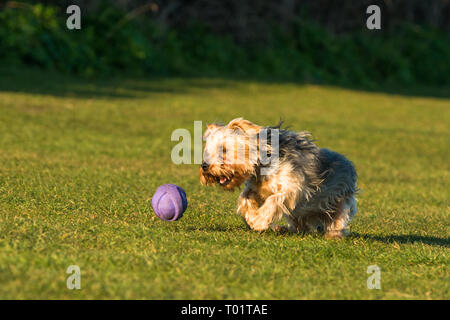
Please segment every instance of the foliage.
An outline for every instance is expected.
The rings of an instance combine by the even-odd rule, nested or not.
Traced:
[[[448,36],[433,29],[415,25],[402,25],[387,33],[363,31],[349,34],[336,35],[311,21],[302,19],[294,23],[295,27],[288,32],[274,28],[267,41],[258,43],[238,44],[230,36],[214,34],[205,26],[192,23],[185,29],[163,28],[152,20],[132,19],[115,7],[104,4],[94,14],[83,16],[82,30],[68,30],[65,25],[66,14],[56,7],[37,4],[14,8],[6,8],[0,12],[0,53],[3,65],[30,65],[88,76],[105,75],[121,72],[153,75],[245,77],[272,80],[288,80],[353,85],[376,86],[380,84],[419,84],[448,85],[450,81],[450,42]]]

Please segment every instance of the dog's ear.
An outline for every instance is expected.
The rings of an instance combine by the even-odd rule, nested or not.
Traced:
[[[232,130],[236,130],[238,129],[249,135],[257,134],[262,128],[262,127],[242,118],[238,118],[234,119],[228,123],[227,127]]]
[[[211,130],[211,129],[220,127],[222,125],[214,124],[216,123],[211,123],[207,125],[207,129],[205,130]]]
[[[209,134],[213,131],[218,128],[223,127],[223,125],[216,124],[214,123],[210,123],[212,124],[208,124],[204,134],[203,137],[203,139],[206,139]]]

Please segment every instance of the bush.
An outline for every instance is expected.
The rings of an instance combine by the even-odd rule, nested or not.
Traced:
[[[390,33],[362,32],[340,35],[335,35],[311,21],[300,20],[290,32],[284,32],[274,28],[268,40],[261,44],[237,44],[229,37],[212,33],[204,26],[192,23],[186,30],[163,30],[152,21],[129,20],[125,13],[112,6],[104,5],[97,10],[95,15],[83,16],[82,30],[67,30],[65,24],[66,14],[57,7],[36,4],[17,9],[6,8],[0,12],[0,45],[1,65],[27,65],[87,76],[105,75],[121,72],[161,76],[214,76],[303,81],[352,85],[375,86],[379,84],[419,84],[450,85],[450,43],[448,35],[417,25],[401,25]]]

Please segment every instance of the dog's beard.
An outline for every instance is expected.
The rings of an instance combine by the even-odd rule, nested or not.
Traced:
[[[205,171],[200,167],[200,179],[203,185],[218,185],[226,190],[234,190],[234,188],[238,187],[246,180],[252,175],[252,168],[248,165],[212,165]]]

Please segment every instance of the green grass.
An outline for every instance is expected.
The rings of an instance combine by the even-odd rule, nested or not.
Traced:
[[[178,79],[85,81],[54,75],[26,73],[0,77],[0,298],[89,299],[95,298],[160,299],[449,299],[449,216],[450,100],[445,97],[418,97],[412,92],[408,95],[367,92],[331,87],[294,84],[275,84],[226,80]],[[259,234],[247,230],[234,210],[239,192],[229,193],[199,185],[198,165],[173,165],[170,159],[171,148],[177,143],[170,141],[171,132],[178,128],[186,128],[193,132],[193,121],[229,120],[241,116],[260,124],[275,124],[281,116],[294,129],[311,131],[320,146],[325,146],[347,155],[356,165],[359,175],[359,211],[352,224],[352,237],[338,241],[313,236],[281,235],[270,232]],[[189,206],[183,218],[176,222],[164,222],[155,217],[149,205],[153,191],[162,183],[175,183],[186,189]],[[67,290],[65,269],[70,265],[80,265],[82,276],[82,290]],[[378,265],[381,269],[381,290],[368,290],[366,285],[368,265]]]

